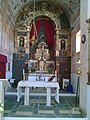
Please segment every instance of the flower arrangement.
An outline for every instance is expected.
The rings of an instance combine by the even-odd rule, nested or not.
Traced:
[[[37,70],[34,68],[33,68],[31,69],[31,73],[33,73]]]
[[[0,100],[0,112],[3,112],[4,110],[4,106],[2,102]]]
[[[55,67],[53,63],[50,63],[48,66],[48,73],[51,74],[52,74],[55,69]]]

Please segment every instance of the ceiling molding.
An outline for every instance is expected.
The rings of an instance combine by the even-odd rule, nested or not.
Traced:
[[[80,9],[80,0],[49,0],[51,1],[47,0],[38,0],[34,1],[36,2],[36,11],[46,12],[47,11],[52,13],[57,16],[54,17],[60,18],[60,15],[64,12],[66,13],[69,19],[70,22],[72,20],[72,16],[74,19],[74,17],[78,12]],[[27,17],[31,15],[31,13],[33,10],[34,3],[33,0],[1,0],[1,4],[3,8],[6,12],[9,17],[13,17],[9,19],[13,19],[14,21],[18,21],[16,20],[22,16],[23,15],[21,15],[23,11],[24,13],[23,13],[24,15],[23,19],[26,15]],[[25,13],[25,12],[27,11],[27,13]],[[28,11],[29,10],[29,13]]]

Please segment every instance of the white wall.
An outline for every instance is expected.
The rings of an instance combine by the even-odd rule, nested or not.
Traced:
[[[78,79],[77,74],[73,73],[71,73],[71,83],[73,87],[73,92],[76,93],[77,85],[77,81]]]
[[[90,85],[87,85],[87,119],[90,120]]]
[[[88,64],[88,50],[87,52],[88,39],[87,41],[88,37],[87,35],[88,33],[86,20],[88,15],[87,9],[88,11],[87,7],[88,9],[88,0],[81,0],[81,4],[80,15],[80,21],[81,31],[81,35],[83,35],[83,33],[86,37],[86,41],[83,45],[81,42],[80,58],[81,62],[80,66],[81,70],[80,79],[80,107],[83,111],[87,111],[86,106],[87,102],[87,98],[86,100],[87,96],[87,89],[86,84],[88,80],[87,78]]]

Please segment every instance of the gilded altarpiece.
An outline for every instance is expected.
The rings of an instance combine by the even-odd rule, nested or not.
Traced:
[[[56,67],[57,71],[58,81],[60,85],[61,89],[63,85],[63,79],[69,79],[69,83],[70,82],[70,78],[71,66],[71,47],[70,36],[70,32],[65,30],[60,30],[62,31],[59,31],[58,35],[57,39],[58,37],[57,42],[56,46],[57,44],[56,49],[57,47],[56,52]]]

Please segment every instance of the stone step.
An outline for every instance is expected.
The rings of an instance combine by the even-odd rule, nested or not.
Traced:
[[[4,117],[4,120],[47,120],[45,119],[50,120],[87,120],[87,118],[38,118],[26,117],[28,118],[22,117]]]

